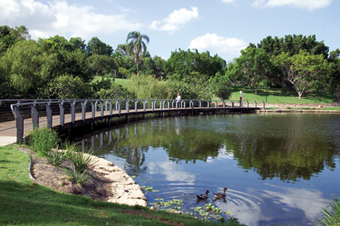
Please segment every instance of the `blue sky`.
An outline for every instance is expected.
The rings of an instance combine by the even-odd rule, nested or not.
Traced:
[[[87,41],[96,36],[101,40],[115,48],[119,44],[125,43],[127,34],[131,31],[139,31],[150,38],[150,42],[147,46],[151,56],[160,56],[166,59],[170,57],[172,51],[180,48],[185,50],[196,48],[201,52],[208,50],[212,55],[217,54],[227,61],[239,56],[240,50],[244,48],[250,43],[257,43],[267,36],[280,37],[290,34],[315,35],[318,41],[322,41],[333,50],[340,47],[340,0],[211,0],[207,1],[199,0],[146,0],[142,1],[132,0],[98,0],[94,1],[86,0],[0,0],[0,24],[13,27],[23,25],[28,28],[33,39],[46,38],[57,35],[63,36],[68,39],[72,37],[80,37]]]

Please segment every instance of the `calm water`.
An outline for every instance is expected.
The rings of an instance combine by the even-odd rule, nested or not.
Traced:
[[[340,138],[340,115],[326,114],[260,114],[244,115],[214,115],[206,116],[157,118],[129,123],[128,125],[116,126],[86,138],[82,143],[86,148],[95,147],[96,155],[111,161],[123,169],[131,176],[136,176],[135,180],[138,184],[152,187],[160,192],[147,192],[148,203],[154,203],[156,198],[162,198],[166,200],[180,199],[184,202],[182,212],[193,211],[191,207],[204,206],[204,202],[197,203],[196,195],[210,190],[209,203],[213,203],[224,211],[231,211],[231,216],[238,218],[240,222],[249,225],[271,225],[280,224],[311,225],[322,214],[321,209],[332,203],[332,197],[340,195],[340,172],[339,168]],[[213,201],[213,193],[222,192],[223,187],[228,187],[226,202],[221,200]]]

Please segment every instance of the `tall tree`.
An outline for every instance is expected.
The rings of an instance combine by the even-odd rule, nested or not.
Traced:
[[[113,48],[109,45],[108,45],[100,40],[99,38],[95,37],[93,37],[88,43],[87,47],[87,51],[90,55],[94,54],[103,55],[111,56],[113,52]]]
[[[317,41],[315,35],[309,36],[297,35],[287,35],[283,38],[273,37],[269,36],[260,41],[261,42],[257,44],[257,48],[264,49],[267,54],[271,56],[277,56],[283,52],[287,53],[291,56],[295,54],[299,54],[300,50],[303,50],[313,55],[323,55],[325,59],[328,57],[329,47],[324,44],[323,41]],[[254,47],[254,44],[250,44],[250,46]]]
[[[273,70],[273,66],[270,60],[270,56],[262,49],[250,47],[246,49],[241,51],[241,56],[236,59],[235,63],[230,65],[226,74],[226,76],[234,80],[238,80],[243,82],[253,89],[254,89],[256,95],[257,93],[258,86],[264,79],[268,79],[271,75],[271,70]]]
[[[0,25],[0,56],[7,51],[10,47],[16,43],[16,42],[30,39],[30,36],[27,28],[24,26],[23,25],[19,27],[11,28],[10,27],[6,25],[2,25],[1,27]]]
[[[149,42],[149,38],[147,35],[143,34],[143,36],[140,32],[134,31],[133,31],[128,34],[126,41],[131,48],[134,54],[134,56],[137,68],[137,73],[138,75],[139,67],[139,62],[145,52],[146,52],[147,48],[145,42],[142,40],[145,40],[148,44]]]
[[[330,63],[321,55],[310,55],[310,53],[300,50],[300,53],[295,55],[291,56],[287,53],[282,53],[274,58],[274,62],[279,69],[281,70],[285,80],[291,83],[294,88],[298,94],[300,99],[306,91],[312,88],[317,89],[323,87],[329,79],[335,68],[334,63]]]
[[[195,71],[201,75],[206,75],[210,77],[214,77],[217,72],[221,72],[227,63],[221,58],[217,55],[211,56],[208,51],[201,53],[200,54],[197,50],[191,51],[190,50],[186,51],[180,49],[170,53],[171,55],[167,62],[164,65],[164,69],[167,74],[171,75],[178,74],[181,78],[191,74]]]

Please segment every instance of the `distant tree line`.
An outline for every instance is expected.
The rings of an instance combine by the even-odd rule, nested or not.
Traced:
[[[87,42],[79,37],[73,37],[68,40],[58,35],[44,39],[40,38],[36,41],[31,39],[27,28],[23,26],[12,28],[5,25],[0,27],[0,98],[57,98],[62,99],[85,98],[174,98],[179,91],[183,98],[204,99],[210,99],[214,97],[225,99],[229,98],[232,84],[250,86],[256,94],[259,87],[271,87],[296,90],[300,98],[308,91],[320,91],[334,93],[340,88],[340,70],[339,49],[329,52],[329,48],[322,42],[317,41],[315,36],[288,35],[283,38],[273,38],[269,36],[256,45],[251,43],[246,49],[241,51],[241,56],[228,63],[217,55],[211,56],[208,51],[200,53],[196,50],[176,50],[172,52],[170,58],[166,60],[158,56],[151,57],[146,47],[150,40],[148,36],[135,31],[129,33],[125,43],[120,44],[114,49],[109,45],[103,42],[97,37],[93,37]],[[127,88],[113,82],[112,78],[131,78]],[[93,80],[95,76],[100,76],[111,79]]]

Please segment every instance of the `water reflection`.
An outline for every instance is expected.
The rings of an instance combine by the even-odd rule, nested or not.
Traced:
[[[211,196],[206,202],[213,202],[225,211],[229,210],[244,223],[248,225],[283,224],[308,224],[318,217],[322,207],[326,207],[331,201],[331,194],[337,194],[340,188],[339,171],[335,165],[339,163],[340,141],[340,121],[338,115],[258,115],[251,115],[182,117],[154,119],[114,127],[84,137],[79,141],[84,149],[92,148],[98,156],[104,157],[121,167],[131,175],[136,175],[136,182],[144,185],[151,186],[160,191],[159,193],[148,193],[147,197],[150,203],[157,198],[176,198],[184,200],[183,210],[191,211],[190,207],[205,204],[204,202],[197,203],[196,195],[208,189],[212,193],[221,191],[224,186],[228,187],[226,200],[214,200]]]

